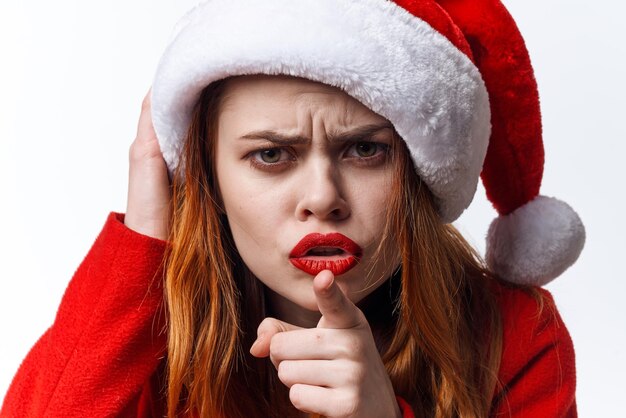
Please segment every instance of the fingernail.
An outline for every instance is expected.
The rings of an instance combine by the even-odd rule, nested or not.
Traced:
[[[332,287],[335,279],[334,280],[334,275],[333,275],[330,281],[323,289],[324,292],[328,292]]]
[[[326,289],[328,290],[333,286],[335,278],[334,279],[334,274]]]

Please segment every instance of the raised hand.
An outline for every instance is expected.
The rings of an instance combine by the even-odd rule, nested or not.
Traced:
[[[142,234],[163,240],[167,240],[169,220],[171,192],[166,165],[161,152],[153,126],[151,116],[151,104],[150,99],[151,91],[148,92],[143,101],[136,138],[129,148],[129,181],[127,207],[124,223],[130,228]]]
[[[370,327],[363,312],[350,301],[335,282],[332,272],[326,270],[319,273],[314,279],[313,286],[319,310],[322,316],[316,328],[306,329],[272,318],[265,318],[258,327],[258,338],[251,348],[251,353],[257,357],[269,357],[278,371],[278,378],[290,388],[289,397],[294,406],[301,411],[320,414],[330,418],[346,417],[363,418],[402,417],[391,382],[376,347]]]

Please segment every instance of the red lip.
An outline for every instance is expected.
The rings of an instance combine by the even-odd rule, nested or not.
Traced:
[[[339,233],[319,234],[321,233],[313,233],[307,235],[301,239],[292,250],[289,256],[292,264],[297,268],[311,275],[316,275],[323,270],[330,270],[335,275],[343,274],[353,268],[359,261],[362,255],[362,250],[360,246],[345,236]]]

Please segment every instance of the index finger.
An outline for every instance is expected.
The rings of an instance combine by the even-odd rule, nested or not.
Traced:
[[[328,270],[324,270],[315,277],[313,282],[313,286],[319,310],[322,316],[317,326],[319,328],[328,328],[343,329],[354,328],[367,322],[363,313],[343,292],[334,279],[333,273]]]

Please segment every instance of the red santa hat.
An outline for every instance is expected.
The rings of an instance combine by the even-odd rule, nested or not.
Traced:
[[[181,19],[159,63],[152,88],[152,116],[159,143],[170,172],[177,167],[192,110],[201,92],[209,83],[229,76],[251,74],[283,74],[306,78],[339,88],[391,122],[409,148],[417,172],[434,195],[442,222],[453,222],[469,206],[481,176],[489,198],[499,214],[488,230],[486,261],[497,274],[512,282],[543,285],[562,273],[578,258],[585,241],[584,227],[578,216],[565,202],[539,195],[544,159],[539,96],[527,49],[514,21],[500,0],[208,0],[195,7]]]

